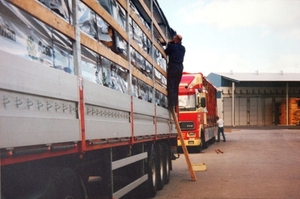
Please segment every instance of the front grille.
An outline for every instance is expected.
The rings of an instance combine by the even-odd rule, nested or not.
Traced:
[[[190,122],[181,122],[179,123],[181,130],[193,130],[194,128],[194,122],[192,121],[188,121]]]

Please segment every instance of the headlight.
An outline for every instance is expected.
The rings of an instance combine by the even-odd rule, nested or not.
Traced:
[[[188,137],[195,137],[196,135],[196,133],[194,132],[188,132],[187,136],[188,134]]]

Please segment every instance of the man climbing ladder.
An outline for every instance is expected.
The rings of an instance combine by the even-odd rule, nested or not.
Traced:
[[[182,36],[178,34],[174,36],[173,41],[169,42],[167,48],[166,47],[165,52],[169,57],[168,67],[167,74],[167,80],[168,102],[168,107],[172,114],[176,127],[179,136],[182,144],[182,146],[187,164],[193,181],[196,181],[196,177],[192,167],[192,165],[189,158],[187,149],[184,142],[179,124],[175,111],[174,106],[175,108],[178,104],[178,93],[179,85],[181,80],[183,69],[183,63],[185,52],[185,47],[181,44],[182,38]]]
[[[174,36],[173,41],[169,42],[166,49],[165,50],[166,55],[168,55],[169,59],[167,73],[167,81],[168,101],[168,106],[169,110],[171,110],[176,106],[178,105],[178,88],[181,80],[183,69],[183,64],[185,52],[185,47],[181,44],[182,40],[182,36],[178,34]]]

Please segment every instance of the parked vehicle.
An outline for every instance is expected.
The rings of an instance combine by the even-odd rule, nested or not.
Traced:
[[[218,128],[216,123],[217,109],[217,98],[216,100],[217,91],[215,87],[204,77],[202,73],[192,73],[184,72],[179,86],[179,122],[185,144],[188,149],[200,152],[202,148],[207,148],[209,143],[214,143]],[[178,138],[178,146],[181,147],[181,143]]]

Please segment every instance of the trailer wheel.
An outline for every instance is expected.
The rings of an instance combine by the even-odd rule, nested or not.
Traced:
[[[164,170],[165,158],[164,160],[165,155],[162,147],[161,144],[157,144],[155,145],[155,149],[156,153],[155,154],[157,158],[155,159],[157,160],[156,163],[157,184],[157,188],[158,190],[162,190],[164,185],[164,180],[165,172],[164,174],[165,168]]]
[[[157,181],[156,176],[157,178],[156,169],[156,162],[157,156],[155,155],[155,151],[154,146],[152,143],[151,145],[148,149],[148,159],[146,167],[146,171],[148,175],[148,179],[146,182],[145,186],[145,190],[143,190],[143,194],[145,198],[146,197],[151,198],[155,196],[157,192]]]
[[[171,162],[171,153],[170,149],[166,143],[163,143],[162,146],[164,154],[164,184],[168,184],[170,179]]]
[[[12,170],[15,172],[9,171],[7,173],[4,171],[5,174],[10,174],[13,181],[10,181],[9,176],[5,175],[4,176],[7,182],[5,189],[7,191],[1,193],[1,198],[28,199],[82,199],[86,198],[85,190],[84,187],[85,187],[80,179],[72,169],[66,168],[36,168],[25,172]],[[15,182],[19,182],[18,187],[8,186]],[[18,176],[23,176],[19,179]]]
[[[79,199],[86,198],[83,184],[80,179],[72,169],[66,168],[61,168],[56,170],[55,170],[53,174],[51,176],[49,185],[47,191],[40,197],[38,198],[53,199]]]
[[[203,147],[203,143],[202,138],[199,146],[196,146],[193,148],[195,153],[200,153],[201,152]]]

